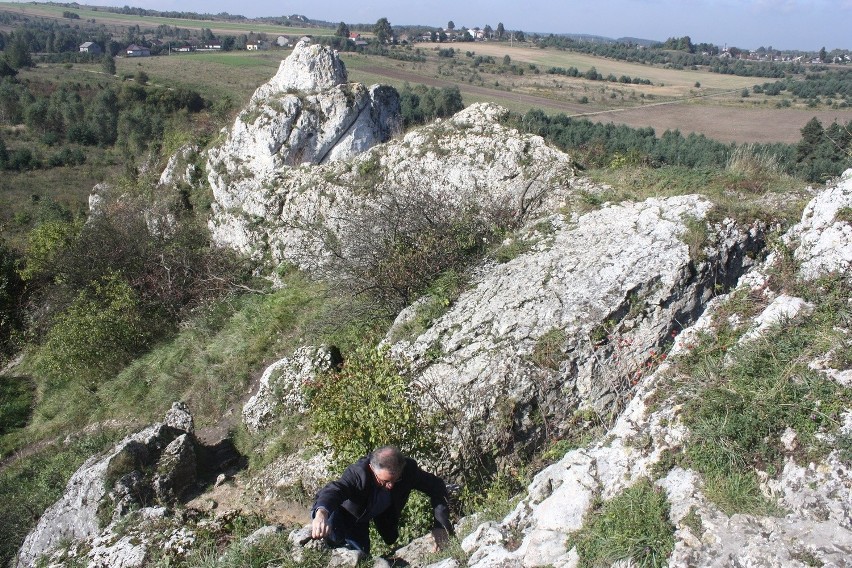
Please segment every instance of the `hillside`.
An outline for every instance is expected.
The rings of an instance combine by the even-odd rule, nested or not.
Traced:
[[[606,566],[843,565],[848,555],[852,421],[850,278],[852,259],[852,171],[820,188],[790,187],[769,159],[741,152],[726,174],[738,184],[643,187],[625,176],[606,186],[584,176],[575,159],[538,136],[514,127],[508,109],[483,102],[402,133],[402,96],[391,87],[354,83],[337,52],[301,42],[219,136],[204,147],[189,142],[176,150],[150,187],[101,184],[93,194],[80,243],[70,248],[57,284],[95,270],[88,260],[141,241],[123,268],[134,289],[112,270],[76,298],[41,344],[4,374],[36,383],[34,413],[3,442],[20,449],[28,437],[39,439],[62,463],[22,456],[3,465],[4,540],[20,547],[16,565],[88,566],[354,566],[353,557],[308,545],[302,525],[314,493],[339,467],[380,443],[396,443],[430,469],[459,485],[453,511],[459,538],[437,554],[423,518],[408,519],[398,548],[380,549],[382,567],[395,557],[414,566]],[[189,206],[210,199],[205,229],[215,248],[191,231]],[[60,496],[42,490],[63,468],[76,470]],[[194,296],[180,298],[172,282],[185,282]],[[168,316],[179,322],[173,329],[151,329]],[[426,518],[429,506],[421,501],[411,508]],[[62,348],[71,344],[89,348],[85,355]]]

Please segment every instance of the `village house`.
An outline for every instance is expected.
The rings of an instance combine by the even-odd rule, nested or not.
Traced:
[[[83,53],[87,53],[91,54],[98,55],[102,53],[102,51],[99,45],[93,42],[85,42],[79,46],[79,52]]]
[[[146,57],[151,55],[149,48],[142,46],[132,44],[126,48],[126,57]]]
[[[276,40],[276,44],[280,47],[289,47],[291,46],[291,42],[289,36],[279,35]]]

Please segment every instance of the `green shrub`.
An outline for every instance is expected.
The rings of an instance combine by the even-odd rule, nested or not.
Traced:
[[[652,568],[667,566],[667,559],[673,550],[675,528],[669,519],[669,505],[664,492],[647,480],[643,479],[610,500],[597,502],[585,520],[583,528],[568,537],[567,548],[577,547],[581,567],[607,566],[617,561],[631,559],[632,566]]]
[[[388,444],[397,446],[405,453],[420,459],[432,458],[436,452],[435,442],[436,424],[417,404],[407,378],[398,369],[395,362],[383,351],[367,345],[358,348],[345,359],[341,369],[321,374],[307,389],[306,393],[311,411],[311,417],[314,430],[327,439],[331,446],[336,465],[341,468],[355,461],[377,447]]]
[[[96,283],[91,290],[81,291],[66,311],[60,315],[38,351],[35,367],[40,376],[44,378],[48,390],[59,388],[70,382],[76,382],[94,394],[101,383],[109,379],[146,346],[150,338],[149,326],[142,314],[137,294],[120,276],[114,274]]]

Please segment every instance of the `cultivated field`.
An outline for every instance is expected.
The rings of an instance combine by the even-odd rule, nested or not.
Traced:
[[[0,2],[0,10],[8,12],[18,13],[36,17],[54,19],[73,24],[70,20],[63,18],[63,12],[69,11],[76,13],[84,20],[93,20],[97,24],[104,25],[110,31],[115,32],[128,27],[138,25],[143,31],[147,28],[152,29],[162,25],[198,31],[204,28],[210,28],[214,34],[236,35],[253,33],[257,34],[264,33],[272,35],[280,34],[297,36],[308,35],[333,35],[333,30],[325,28],[307,27],[291,27],[257,22],[249,20],[243,21],[195,20],[189,19],[130,15],[109,12],[92,8],[78,8],[60,5],[35,4]],[[180,6],[175,6],[175,10],[179,10]]]

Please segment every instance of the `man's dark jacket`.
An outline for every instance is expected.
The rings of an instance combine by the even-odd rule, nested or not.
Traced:
[[[441,526],[453,535],[453,528],[449,518],[446,485],[442,479],[421,469],[413,458],[406,458],[406,464],[401,477],[391,488],[391,506],[374,518],[377,531],[388,545],[397,540],[400,517],[412,490],[417,490],[429,495],[435,518]],[[369,455],[347,468],[339,479],[328,484],[318,492],[312,511],[312,518],[318,508],[323,508],[331,513],[342,507],[355,518],[356,522],[369,522],[368,515],[371,497],[379,486],[369,465]]]

